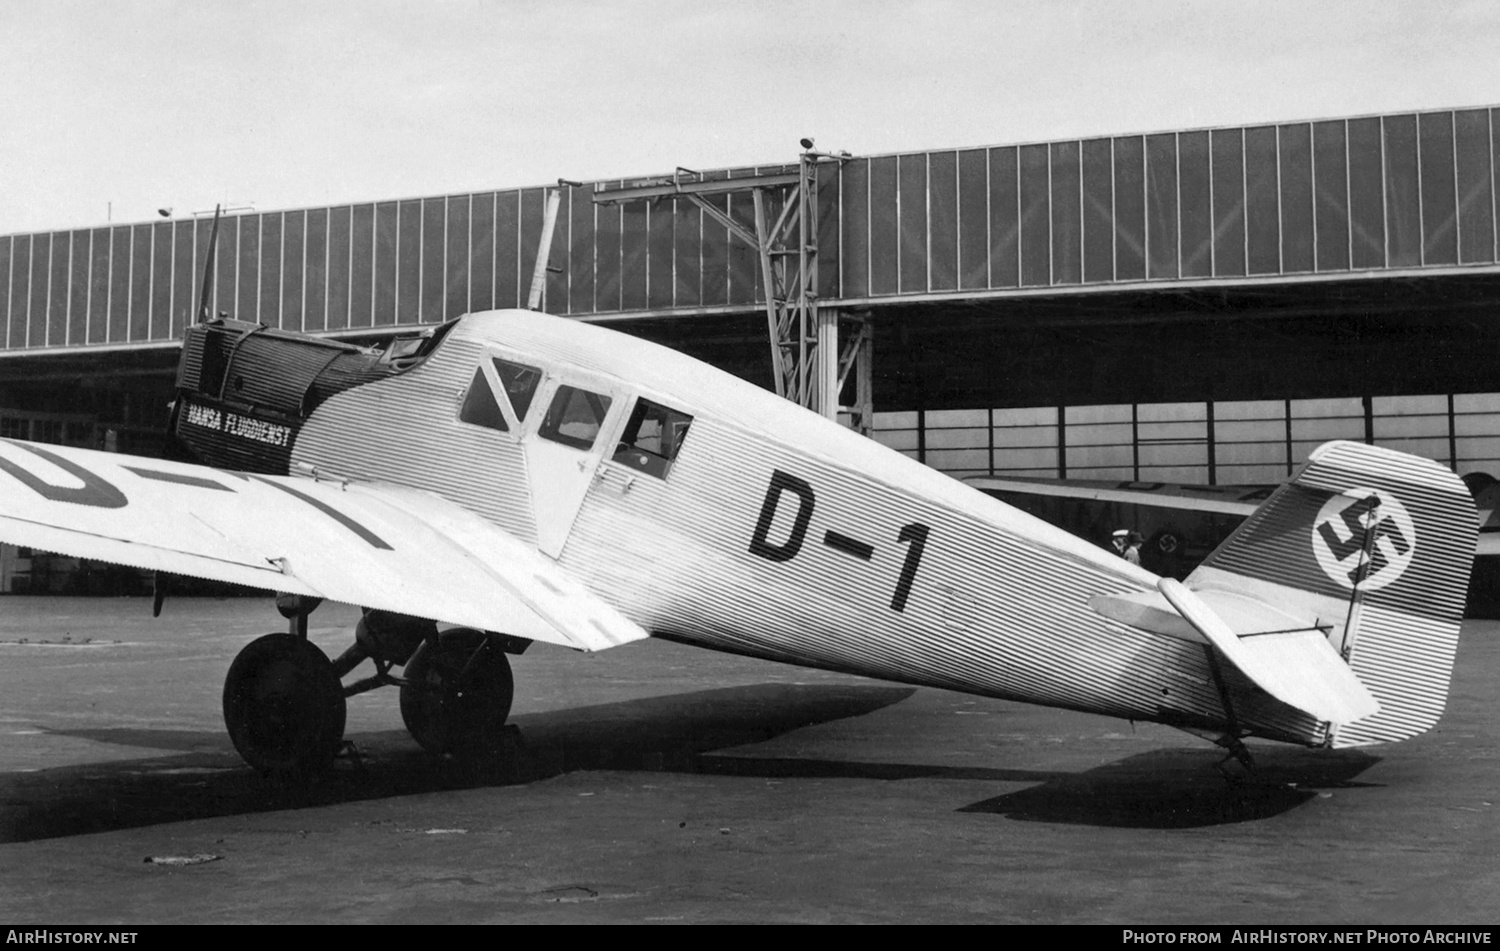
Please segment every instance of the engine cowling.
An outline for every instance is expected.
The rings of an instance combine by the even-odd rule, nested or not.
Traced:
[[[176,380],[176,398],[170,424],[171,434],[188,453],[204,464],[238,471],[277,474],[287,473],[292,448],[301,425],[316,408],[334,394],[404,373],[424,360],[452,324],[393,339],[385,348],[364,347],[230,319],[217,319],[187,328]]]

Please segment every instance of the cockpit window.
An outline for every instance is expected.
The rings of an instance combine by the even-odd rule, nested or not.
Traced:
[[[477,369],[459,413],[459,419],[464,422],[501,431],[508,431],[508,425],[482,369]]]
[[[638,399],[613,457],[613,461],[664,479],[672,462],[677,456],[692,420],[691,416],[642,398]]]
[[[391,363],[419,356],[427,340],[421,337],[404,337],[393,339],[384,352],[384,360]]]
[[[451,330],[458,325],[459,320],[455,319],[438,326],[413,334],[406,334],[395,337],[386,345],[379,358],[381,362],[386,364],[397,370],[406,370],[424,361],[437,347]]]
[[[493,363],[502,386],[510,400],[518,420],[524,420],[526,416],[542,376],[540,369],[493,357]]]
[[[542,424],[537,431],[540,436],[559,443],[584,450],[591,449],[606,416],[612,399],[608,396],[591,392],[573,386],[563,385],[558,388]]]

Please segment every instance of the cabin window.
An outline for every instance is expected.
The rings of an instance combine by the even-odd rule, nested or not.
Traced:
[[[518,420],[524,420],[542,377],[540,369],[497,358],[492,358],[500,382],[510,400]]]
[[[591,449],[606,416],[612,400],[609,396],[590,392],[573,386],[561,385],[558,389],[537,434],[544,438],[583,450]]]
[[[691,416],[642,398],[638,399],[625,428],[613,458],[614,462],[639,470],[664,479],[672,462],[677,456],[692,420]]]
[[[459,419],[463,422],[481,426],[504,432],[508,430],[508,425],[482,369],[477,369],[459,413]]]

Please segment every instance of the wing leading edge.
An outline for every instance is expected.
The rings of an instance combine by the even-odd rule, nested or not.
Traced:
[[[981,476],[964,479],[966,484],[986,492],[1006,492],[1027,496],[1064,498],[1079,501],[1095,501],[1142,505],[1159,508],[1248,517],[1271,491],[1269,486],[1188,486],[1159,483],[1117,482],[1063,479],[1029,479],[1000,476]]]
[[[80,557],[306,595],[429,618],[594,651],[648,636],[646,631],[591,592],[557,564],[476,515],[430,493],[376,484],[316,482],[299,478],[240,474],[180,463],[0,439],[0,540]]]

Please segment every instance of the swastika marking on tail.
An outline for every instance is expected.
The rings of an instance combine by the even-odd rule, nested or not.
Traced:
[[[1317,561],[1329,578],[1344,588],[1374,591],[1395,582],[1410,565],[1417,548],[1417,534],[1409,512],[1396,497],[1382,490],[1361,487],[1348,490],[1324,503],[1312,525],[1311,542]]]

